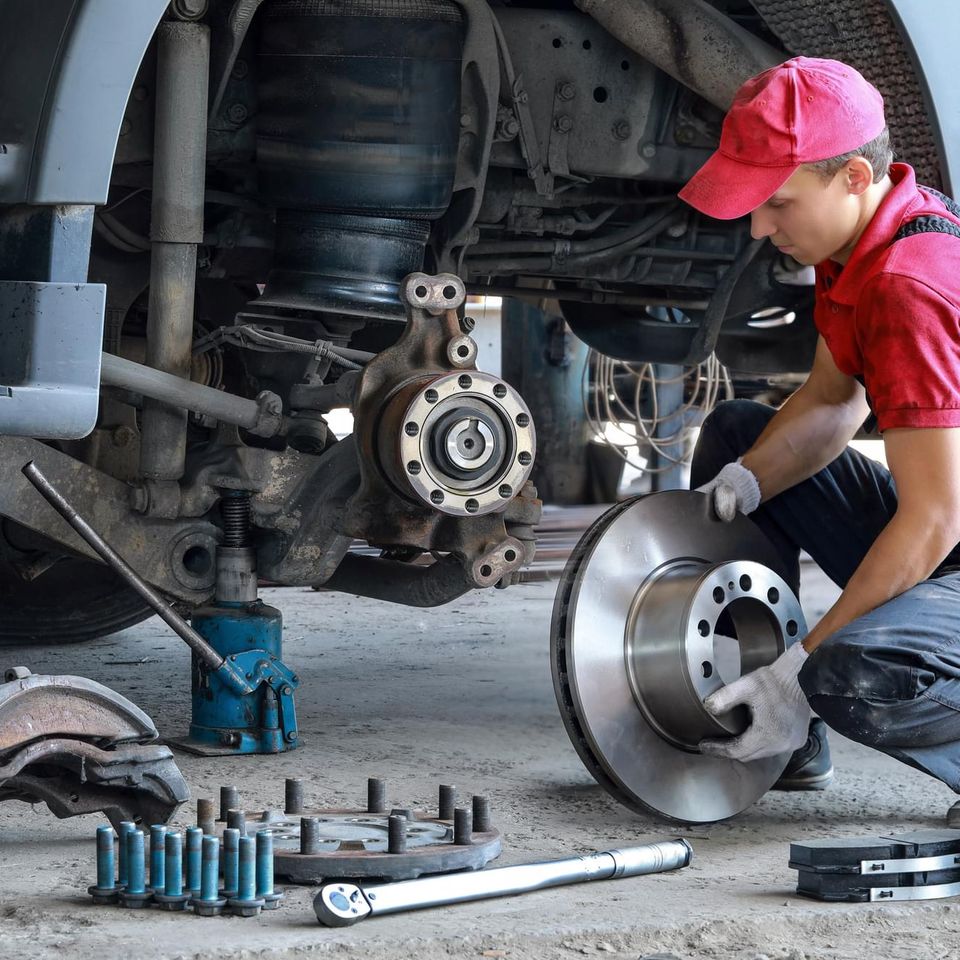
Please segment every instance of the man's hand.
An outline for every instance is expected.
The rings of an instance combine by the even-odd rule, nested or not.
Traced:
[[[715,514],[724,522],[731,522],[738,511],[745,514],[751,513],[760,505],[761,493],[757,477],[738,460],[725,465],[713,480],[695,489],[710,496]]]
[[[704,700],[704,706],[713,716],[719,716],[741,704],[747,706],[751,715],[750,727],[738,737],[705,740],[699,745],[703,754],[746,762],[796,750],[806,742],[811,710],[796,678],[808,655],[801,644],[796,642],[771,664],[757,669],[726,686]]]

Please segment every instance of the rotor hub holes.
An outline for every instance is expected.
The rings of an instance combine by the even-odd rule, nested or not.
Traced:
[[[738,707],[717,719],[702,706],[706,697],[745,674],[776,659],[799,629],[800,609],[788,586],[771,570],[749,560],[714,564],[691,560],[669,562],[638,590],[626,635],[626,661],[632,689],[638,707],[664,739],[686,750],[696,750],[702,739],[740,734],[750,721],[745,707]],[[777,596],[777,606],[768,602],[771,591]],[[780,602],[789,594],[792,603]]]
[[[393,463],[391,477],[443,513],[462,516],[479,515],[504,509],[523,487],[532,469],[535,437],[531,416],[517,393],[495,377],[471,369],[470,373],[450,373],[422,384],[417,391],[398,394],[398,402],[404,398],[404,408],[396,410],[392,435],[384,428],[378,441],[382,463]],[[391,422],[385,414],[383,424]],[[397,453],[389,451],[391,442]]]

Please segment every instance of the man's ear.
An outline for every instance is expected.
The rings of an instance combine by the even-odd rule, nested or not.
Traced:
[[[874,173],[872,166],[866,158],[857,156],[851,159],[844,169],[843,174],[846,182],[847,192],[854,196],[860,196],[872,185]]]

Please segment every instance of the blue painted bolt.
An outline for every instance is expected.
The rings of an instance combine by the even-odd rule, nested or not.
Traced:
[[[144,833],[138,829],[126,833],[127,849],[127,888],[120,893],[120,901],[123,906],[129,908],[143,908],[151,898],[152,893],[146,889],[145,864],[145,840]]]
[[[194,896],[199,892],[201,885],[203,828],[197,827],[191,827],[186,830],[186,887]]]
[[[170,911],[185,910],[189,895],[183,893],[182,837],[180,833],[171,831],[166,833],[164,841],[165,855],[164,873],[165,881],[163,892],[155,892],[154,896],[159,908]]]
[[[102,825],[97,828],[96,838],[97,852],[97,886],[101,888],[113,888],[115,884],[114,876],[115,872],[114,833],[112,826]]]
[[[118,884],[124,888],[127,883],[127,834],[137,829],[136,826],[132,821],[122,821],[119,826],[118,845]]]
[[[255,878],[255,864],[256,858],[254,837],[240,837],[239,852],[238,899],[249,900],[254,898],[256,893]]]
[[[223,884],[222,895],[227,898],[237,897],[238,889],[239,849],[240,832],[234,828],[224,829],[222,854],[223,864]]]
[[[165,884],[164,870],[165,850],[164,840],[167,828],[163,825],[152,825],[150,829],[150,886],[153,893],[163,893]]]
[[[165,884],[164,893],[168,896],[178,896],[182,894],[183,886],[182,841],[181,834],[168,832],[165,837]]]
[[[199,896],[195,895],[191,901],[194,911],[200,916],[215,916],[221,913],[226,901],[219,896],[218,884],[219,878],[219,860],[220,842],[218,838],[213,836],[203,836],[202,841],[201,880]]]
[[[264,909],[277,909],[284,894],[274,891],[274,842],[273,833],[269,830],[261,830],[256,835],[256,897],[264,901]]]
[[[234,914],[245,917],[258,915],[264,904],[263,900],[256,897],[256,840],[252,837],[243,836],[239,838],[238,864],[238,885],[236,895],[228,900],[228,905]]]
[[[97,828],[96,837],[96,844],[97,884],[88,888],[95,904],[117,903],[119,891],[114,879],[115,864],[114,845],[114,832],[111,825],[102,825]]]

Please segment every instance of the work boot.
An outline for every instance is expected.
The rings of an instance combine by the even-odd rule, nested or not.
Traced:
[[[771,789],[792,791],[813,790],[824,790],[831,783],[834,774],[825,724],[821,719],[814,717],[810,723],[807,742],[793,754],[780,777]],[[960,824],[960,809],[956,815]]]

